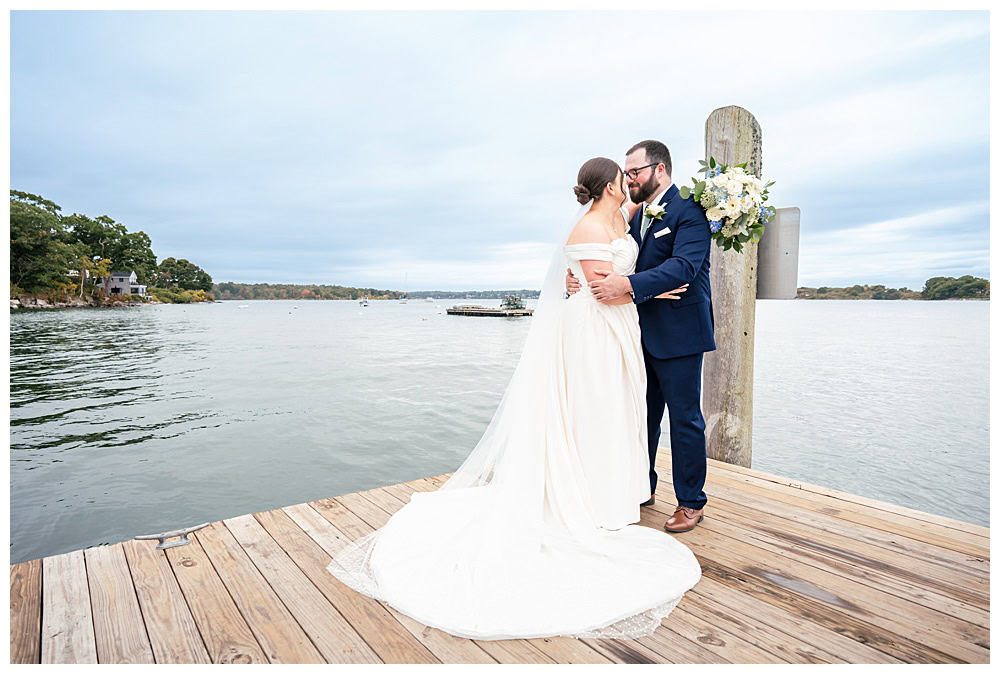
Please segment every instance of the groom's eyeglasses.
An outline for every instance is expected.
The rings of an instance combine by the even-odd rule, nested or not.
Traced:
[[[655,162],[645,166],[632,169],[625,171],[624,173],[631,181],[635,181],[638,177],[638,173],[646,168],[657,166],[659,162]]]

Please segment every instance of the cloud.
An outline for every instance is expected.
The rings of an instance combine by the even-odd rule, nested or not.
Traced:
[[[948,263],[922,255],[919,241],[871,242],[863,249],[856,238],[837,239],[832,233],[899,216],[982,202],[988,195],[988,15],[984,12],[611,12],[13,12],[11,27],[11,186],[42,194],[72,211],[108,215],[151,235],[158,256],[186,257],[206,268],[216,280],[317,282],[397,287],[408,268],[411,288],[469,289],[541,276],[547,264],[528,250],[539,241],[553,241],[577,208],[570,190],[582,161],[601,154],[622,161],[624,149],[642,138],[661,138],[673,151],[676,181],[687,184],[703,151],[704,118],[716,107],[737,103],[753,112],[763,128],[765,177],[776,179],[773,202],[802,208],[804,274],[842,273],[864,282],[873,269],[862,261],[875,254],[905,279],[925,274],[913,265]],[[988,251],[988,219],[982,214],[955,231],[937,232],[940,250]],[[753,49],[735,50],[716,45],[748,45]]]

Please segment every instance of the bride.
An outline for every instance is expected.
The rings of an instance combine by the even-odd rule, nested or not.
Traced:
[[[575,192],[583,207],[569,236],[552,260],[518,365],[493,418],[479,443],[451,478],[437,492],[418,492],[381,528],[351,544],[335,556],[327,569],[344,583],[427,625],[461,637],[489,640],[556,636],[634,638],[651,634],[701,576],[701,568],[691,550],[665,532],[639,525],[639,504],[649,498],[644,366],[636,307],[628,296],[612,304],[595,301],[585,282],[581,291],[563,300],[563,275],[567,263],[578,278],[596,279],[595,270],[612,267],[617,274],[632,274],[638,253],[636,239],[629,234],[622,206],[627,198],[621,167],[608,158],[592,158],[581,167]]]

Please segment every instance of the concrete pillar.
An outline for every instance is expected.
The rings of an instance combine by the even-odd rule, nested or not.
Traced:
[[[757,299],[794,299],[797,294],[797,277],[799,252],[800,212],[798,207],[777,208],[775,218],[765,226],[764,233],[758,245],[758,256]]]
[[[712,241],[710,278],[714,312],[717,350],[705,354],[703,373],[703,410],[706,421],[707,454],[711,458],[746,467],[751,466],[753,415],[753,383],[755,306],[757,286],[757,245],[747,245],[740,254],[733,250],[725,251]],[[706,121],[705,138],[705,160],[712,156],[719,162],[729,165],[747,162],[747,172],[761,176],[761,128],[751,113],[737,106],[728,106],[713,111]]]

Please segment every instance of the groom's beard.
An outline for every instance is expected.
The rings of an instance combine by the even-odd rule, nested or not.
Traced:
[[[630,198],[633,203],[638,204],[645,202],[655,194],[658,184],[655,179],[654,175],[649,180],[637,188],[633,185],[629,187]]]

